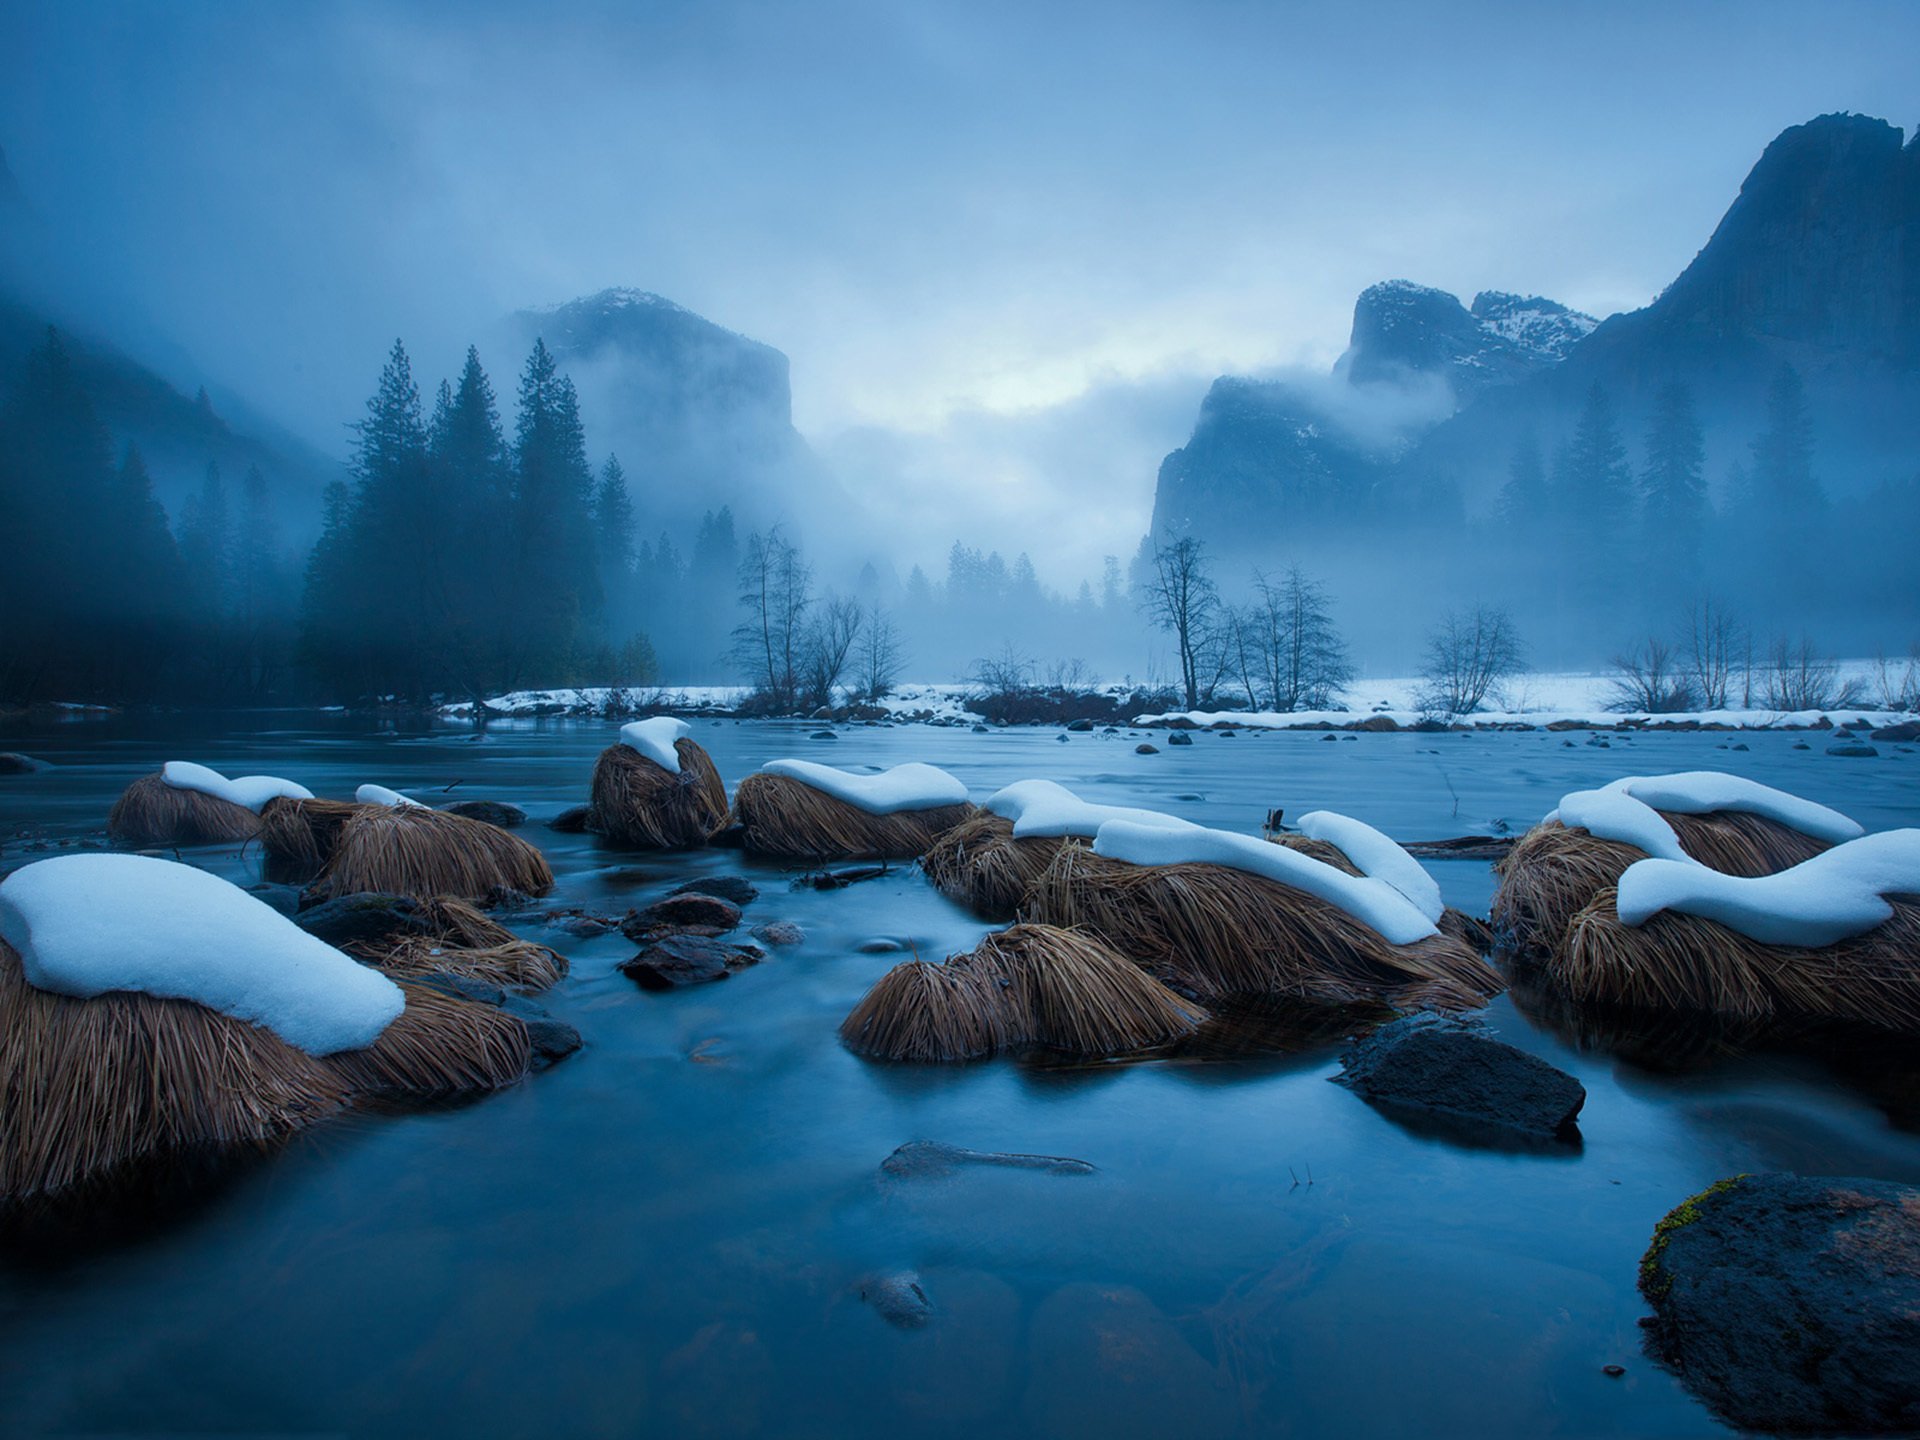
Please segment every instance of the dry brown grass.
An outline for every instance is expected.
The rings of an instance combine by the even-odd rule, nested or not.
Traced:
[[[348,805],[335,801],[281,801],[267,806],[262,841],[281,874],[313,876],[308,895],[316,901],[365,892],[396,894],[419,900],[445,897],[482,902],[499,890],[538,896],[551,890],[554,878],[541,851],[520,837],[488,823],[418,806]]]
[[[782,858],[812,861],[847,859],[913,859],[926,854],[942,836],[977,813],[972,805],[965,804],[876,816],[789,777],[756,772],[740,782],[735,794],[732,819],[743,827],[747,850]]]
[[[462,1097],[499,1089],[522,1079],[529,1071],[532,1053],[530,1036],[522,1020],[493,1006],[455,996],[416,981],[398,979],[407,1006],[370,1047],[325,1057],[324,1063],[356,1094],[384,1100],[438,1100]]]
[[[245,807],[209,794],[168,785],[159,771],[136,779],[117,799],[107,821],[108,837],[116,844],[136,848],[170,847],[239,842],[252,838],[261,831],[262,818]]]
[[[1491,919],[1503,946],[1535,957],[1558,948],[1574,917],[1603,890],[1616,884],[1628,866],[1647,856],[1635,846],[1596,838],[1584,830],[1549,821],[1532,828],[1494,868],[1498,881]],[[1725,811],[1699,815],[1660,812],[1673,827],[1684,851],[1700,862],[1728,874],[1753,877],[1777,873],[1829,849],[1828,843],[1762,817],[1744,812]]]
[[[922,868],[939,891],[990,920],[1008,921],[1020,913],[1030,887],[1041,877],[1066,839],[1055,837],[1014,839],[1013,822],[981,809],[961,823],[946,831],[922,857]]]
[[[121,991],[84,1000],[43,991],[27,983],[18,954],[0,941],[0,1202],[32,1199],[109,1181],[136,1164],[246,1147],[262,1148],[343,1107],[349,1087],[333,1069],[266,1030],[187,1001]]]
[[[1545,959],[1545,976],[1578,1002],[1601,1002],[1633,1009],[1723,1016],[1737,1021],[1764,1022],[1798,1019],[1842,1021],[1910,1033],[1920,1030],[1920,896],[1889,897],[1894,913],[1888,921],[1863,934],[1817,949],[1764,944],[1712,920],[1670,911],[1660,912],[1638,927],[1627,926],[1617,917],[1617,891],[1609,885],[1574,917],[1563,944]]]
[[[1028,919],[1088,929],[1176,990],[1205,998],[1283,994],[1320,1004],[1383,1003],[1402,1010],[1425,1007],[1456,1010],[1478,1007],[1505,987],[1501,977],[1464,942],[1445,933],[1398,947],[1343,910],[1287,885],[1226,867],[1207,864],[1136,866],[1100,857],[1078,844],[1064,847],[1029,896]]]
[[[1075,1056],[1114,1056],[1158,1048],[1191,1035],[1208,1017],[1205,1010],[1173,993],[1090,935],[1043,925],[1019,925],[987,937],[973,951],[934,965],[915,960],[894,968],[870,991],[840,1027],[844,1042],[858,1053],[891,1060],[958,1061],[1028,1044]]]
[[[624,743],[611,746],[600,755],[593,775],[588,827],[617,845],[646,849],[671,850],[699,847],[727,823],[728,803],[723,782],[709,755],[691,739],[681,738],[674,745],[682,766],[677,776]]]
[[[417,917],[427,928],[398,934],[383,942],[350,944],[347,951],[396,978],[447,974],[503,988],[546,990],[569,972],[568,959],[549,948],[521,938],[485,914],[460,900],[436,898],[418,902]]]

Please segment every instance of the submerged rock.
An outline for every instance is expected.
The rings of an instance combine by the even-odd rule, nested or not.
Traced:
[[[353,944],[382,944],[397,936],[428,931],[415,902],[406,897],[376,892],[362,892],[330,899],[294,914],[292,918],[303,930],[338,949]]]
[[[1189,746],[1193,744],[1192,735],[1182,730],[1172,730],[1167,737],[1167,743],[1171,746]]]
[[[683,883],[672,890],[669,895],[699,894],[721,898],[743,908],[758,898],[759,892],[755,886],[743,877],[734,875],[716,875]]]
[[[1641,1265],[1640,1286],[1658,1316],[1650,1343],[1709,1405],[1738,1427],[1769,1431],[1880,1433],[1920,1430],[1920,1190],[1876,1180],[1765,1174],[1722,1181],[1678,1207],[1661,1221]]]
[[[1160,753],[1159,748],[1149,743],[1143,742],[1135,747],[1135,754],[1150,755]]]
[[[580,805],[565,810],[547,822],[548,828],[559,833],[575,834],[587,832],[590,827],[590,806]]]
[[[756,926],[751,933],[763,943],[777,947],[796,945],[804,941],[805,933],[801,926],[791,921],[776,921]]]
[[[1587,1095],[1580,1082],[1539,1058],[1496,1039],[1481,1027],[1434,1015],[1416,1015],[1381,1027],[1342,1052],[1343,1073],[1333,1079],[1370,1101],[1415,1108],[1521,1135],[1548,1138],[1570,1133]]]
[[[28,756],[15,752],[0,752],[0,775],[19,775],[33,773],[46,767],[45,763]]]
[[[656,937],[663,931],[696,933],[709,936],[722,934],[738,927],[743,916],[740,907],[720,897],[695,891],[673,894],[642,909],[631,910],[619,924],[623,934],[639,943]]]
[[[516,828],[524,824],[528,818],[526,812],[519,807],[503,802],[488,800],[462,800],[440,807],[444,813],[452,814],[494,825],[503,828]]]
[[[919,1140],[902,1145],[882,1162],[879,1168],[882,1175],[894,1179],[925,1179],[945,1177],[964,1167],[994,1167],[1033,1170],[1065,1175],[1093,1174],[1096,1168],[1088,1162],[1073,1158],[1002,1152],[982,1152],[942,1142]]]
[[[1029,1326],[1027,1372],[1029,1377],[1020,1430],[1037,1435],[1122,1436],[1177,1436],[1184,1440],[1207,1440],[1247,1432],[1236,1391],[1198,1351],[1171,1318],[1140,1291],[1130,1286],[1075,1282],[1053,1293],[1036,1308]]]
[[[1064,727],[1068,732],[1085,733],[1093,731],[1095,727],[1094,721],[1089,718],[1083,717],[1069,721]]]
[[[728,979],[736,971],[760,962],[764,954],[755,946],[724,942],[713,937],[682,933],[669,935],[644,946],[634,957],[620,964],[620,970],[644,989],[662,991]]]
[[[917,1273],[909,1269],[875,1274],[860,1280],[857,1287],[860,1298],[873,1306],[887,1323],[899,1329],[922,1329],[932,1317],[932,1303]]]
[[[1878,756],[1879,750],[1870,743],[1849,740],[1849,741],[1827,745],[1825,753],[1830,756],[1846,758],[1873,758]]]

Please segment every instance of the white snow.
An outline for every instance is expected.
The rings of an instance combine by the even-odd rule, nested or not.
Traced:
[[[1297,824],[1301,834],[1336,845],[1364,874],[1392,886],[1429,920],[1437,924],[1445,910],[1439,886],[1430,873],[1400,845],[1376,829],[1356,819],[1335,812],[1317,811],[1301,816]]]
[[[1299,889],[1341,909],[1398,946],[1414,943],[1437,933],[1434,923],[1399,890],[1379,879],[1351,876],[1339,869],[1294,850],[1257,838],[1209,828],[1171,829],[1112,820],[1100,827],[1093,848],[1095,854],[1137,865],[1204,863],[1228,867]]]
[[[691,726],[684,720],[666,715],[623,724],[620,731],[621,742],[671,773],[678,774],[682,768],[675,746],[677,741],[691,735]]]
[[[934,809],[966,803],[968,797],[965,785],[946,771],[922,762],[909,762],[873,775],[857,774],[822,764],[796,759],[777,759],[762,766],[762,773],[781,775],[828,794],[870,814],[879,815]]]
[[[1637,927],[1665,909],[1712,919],[1762,943],[1815,948],[1831,945],[1884,923],[1894,912],[1883,897],[1890,894],[1920,894],[1920,829],[1903,829],[1864,836],[1845,843],[1778,874],[1756,878],[1734,877],[1698,864],[1648,858],[1629,867],[1619,881],[1617,907],[1622,922]]]
[[[358,803],[399,808],[403,807],[430,808],[415,800],[385,786],[369,783],[360,785],[355,792],[355,798]]]
[[[1690,815],[1730,810],[1756,814],[1808,835],[1836,844],[1863,836],[1865,828],[1842,813],[1790,793],[1740,777],[1717,771],[1695,771],[1656,776],[1625,777],[1607,788],[1617,788],[1659,810]]]
[[[1104,823],[1115,820],[1173,829],[1197,828],[1190,822],[1152,810],[1085,802],[1065,787],[1046,779],[1028,779],[1003,787],[985,802],[985,808],[996,815],[1013,821],[1015,839],[1071,836],[1092,838]]]
[[[314,799],[313,792],[298,784],[278,777],[259,775],[229,779],[208,767],[193,762],[169,761],[162,768],[162,780],[170,787],[204,793],[259,813],[270,800],[282,797],[303,800]]]
[[[0,934],[20,954],[27,980],[43,990],[84,998],[121,990],[189,1000],[268,1029],[288,1043],[319,1056],[370,1045],[404,1009],[404,995],[391,980],[308,934],[270,906],[221,878],[181,863],[138,855],[92,854],[57,857],[27,865],[0,882]]]
[[[1596,838],[1632,845],[1653,856],[1689,864],[1696,863],[1687,855],[1670,823],[1653,808],[1616,785],[1606,788],[1573,792],[1563,797],[1557,810],[1548,817],[1570,828],[1584,828]]]

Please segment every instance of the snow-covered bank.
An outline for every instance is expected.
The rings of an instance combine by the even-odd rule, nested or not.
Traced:
[[[1619,726],[1720,729],[1881,728],[1915,721],[1916,713],[1860,704],[1827,710],[1784,711],[1747,707],[1660,714],[1617,710],[1619,695],[1613,675],[1589,672],[1526,675],[1508,685],[1497,705],[1452,721],[1470,727],[1594,728]],[[527,719],[553,717],[621,719],[643,714],[732,715],[746,702],[749,692],[740,686],[694,686],[652,689],[602,687],[519,691],[491,698],[479,707],[468,701],[439,708],[449,718]],[[1133,726],[1168,727],[1229,725],[1263,729],[1410,728],[1435,718],[1414,699],[1423,682],[1414,676],[1357,679],[1346,691],[1344,709],[1279,713],[1229,709],[1147,713],[1127,718]],[[893,721],[953,725],[980,721],[978,689],[963,683],[904,683],[863,713]],[[1131,682],[1096,686],[1089,694],[1118,702],[1135,692]],[[1866,679],[1866,661],[1841,666],[1841,679]]]

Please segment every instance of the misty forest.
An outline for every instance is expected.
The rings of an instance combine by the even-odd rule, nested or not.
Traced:
[[[1920,140],[1911,127],[1920,12],[1898,2],[1567,6],[1223,3],[575,6],[0,0],[0,1431],[36,1435],[1055,1437],[1914,1435],[1920,1416]]]

